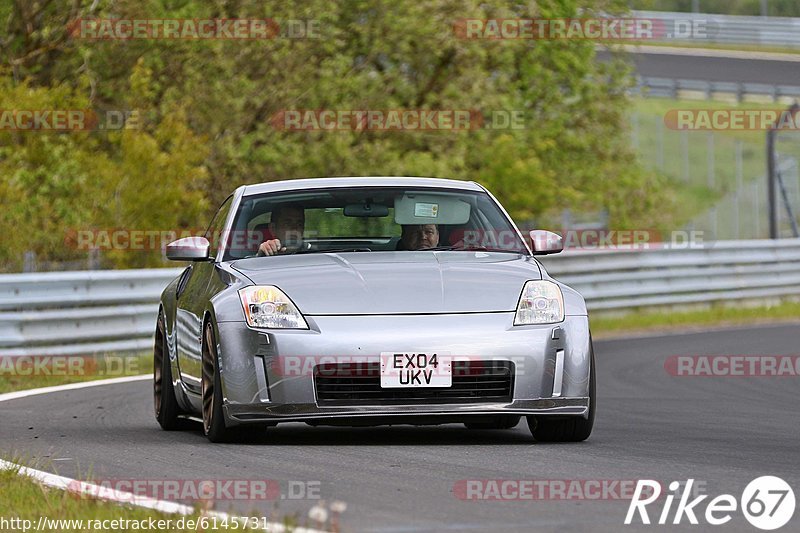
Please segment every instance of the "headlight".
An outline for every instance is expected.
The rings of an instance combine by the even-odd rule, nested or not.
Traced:
[[[544,324],[560,322],[564,320],[564,310],[563,297],[560,287],[555,283],[545,280],[527,281],[523,288],[514,319],[514,325]]]
[[[305,319],[291,300],[279,289],[273,286],[251,286],[239,290],[239,294],[248,325],[255,328],[309,329]]]

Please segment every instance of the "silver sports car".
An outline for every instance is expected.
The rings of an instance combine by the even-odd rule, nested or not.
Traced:
[[[525,416],[534,439],[542,441],[582,441],[591,434],[595,413],[595,367],[586,305],[579,293],[550,277],[534,256],[560,252],[562,239],[552,232],[534,231],[524,237],[495,198],[478,183],[442,179],[391,177],[353,177],[291,180],[239,187],[219,208],[204,237],[188,237],[167,246],[167,258],[191,263],[162,293],[157,321],[154,356],[154,398],[156,419],[164,430],[179,428],[182,418],[202,418],[204,431],[212,442],[226,441],[281,422],[305,422],[311,425],[441,424],[458,422],[475,429],[512,428]]]

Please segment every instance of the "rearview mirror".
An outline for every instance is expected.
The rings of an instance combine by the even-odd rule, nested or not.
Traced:
[[[563,241],[561,236],[556,233],[544,230],[532,230],[530,233],[531,242],[534,255],[544,255],[560,253],[563,249]]]
[[[385,217],[389,215],[389,209],[386,205],[378,204],[365,203],[361,204],[349,204],[344,207],[343,214],[348,217]]]
[[[176,240],[167,245],[166,252],[167,259],[177,261],[204,261],[209,259],[209,255],[210,243],[205,237],[194,236]]]

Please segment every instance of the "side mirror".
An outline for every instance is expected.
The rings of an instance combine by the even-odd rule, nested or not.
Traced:
[[[167,259],[177,261],[204,261],[209,259],[210,242],[204,237],[194,236],[196,237],[188,237],[176,240],[167,245],[166,252]]]
[[[561,236],[556,233],[544,230],[531,230],[530,236],[534,255],[546,255],[559,253],[563,251],[563,241]]]

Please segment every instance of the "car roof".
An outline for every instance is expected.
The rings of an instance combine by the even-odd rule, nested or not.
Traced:
[[[247,196],[265,193],[298,190],[333,188],[344,188],[373,186],[396,187],[419,187],[444,188],[477,191],[484,191],[482,187],[475,182],[439,178],[413,177],[369,176],[371,177],[333,177],[285,180],[248,185],[244,186],[243,195]]]

